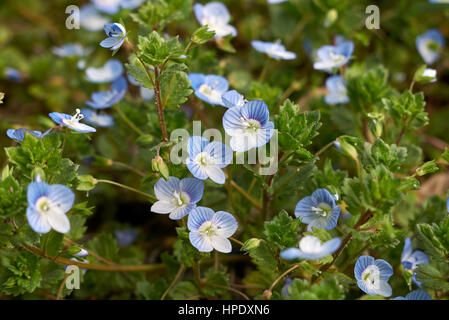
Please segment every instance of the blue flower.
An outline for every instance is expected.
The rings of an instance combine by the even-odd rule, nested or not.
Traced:
[[[127,34],[125,29],[124,26],[119,23],[109,23],[104,26],[104,30],[108,38],[107,38],[100,42],[100,46],[104,47],[105,48],[109,48],[114,51],[119,49],[125,40]]]
[[[144,0],[122,0],[121,3],[121,7],[127,9],[133,10],[141,6]]]
[[[440,55],[440,51],[445,43],[443,36],[439,30],[435,29],[432,29],[421,35],[416,38],[416,45],[417,49],[425,63],[429,65],[433,64],[439,59]]]
[[[204,180],[208,178],[219,184],[224,184],[225,180],[225,176],[222,169],[232,162],[233,154],[230,148],[224,144],[217,141],[209,142],[209,140],[199,136],[192,136],[188,141],[187,147],[189,156],[186,160],[186,164],[192,175],[199,179]]]
[[[80,25],[84,28],[90,31],[98,31],[103,29],[105,24],[107,24],[110,20],[109,18],[102,16],[94,6],[90,4],[86,4],[88,5],[83,5],[80,10]]]
[[[344,104],[349,102],[349,97],[347,96],[347,92],[345,84],[343,78],[339,75],[334,75],[336,76],[331,76],[327,78],[326,82],[326,86],[328,93],[324,99],[326,103],[330,105],[335,104]]]
[[[28,206],[26,214],[29,224],[34,231],[40,233],[46,233],[53,229],[58,232],[63,233],[69,232],[70,228],[70,222],[66,215],[67,212],[72,208],[75,197],[73,192],[66,186],[57,184],[55,185],[50,185],[41,181],[39,175],[35,181],[29,184],[27,192]]]
[[[24,139],[26,133],[32,134],[34,136],[41,139],[42,138],[48,134],[53,129],[50,129],[43,133],[41,131],[19,128],[21,129],[8,129],[6,133],[8,137],[18,142],[22,142]]]
[[[189,230],[190,230],[189,237],[191,244],[201,252],[209,252],[214,249],[220,252],[227,253],[232,252],[232,247],[228,238],[234,234],[238,227],[237,220],[230,213],[222,211],[215,212],[211,209],[206,207],[198,207],[189,214],[187,225]]]
[[[399,296],[393,299],[394,300],[432,300],[432,299],[428,293],[426,291],[418,289],[419,290],[415,290],[406,295],[406,297]]]
[[[273,122],[269,121],[269,111],[267,105],[262,100],[255,100],[247,103],[242,107],[234,107],[227,110],[223,117],[223,126],[226,133],[231,136],[230,143],[231,149],[237,152],[242,152],[265,145],[270,140],[274,133],[274,126]]]
[[[355,278],[360,289],[369,295],[381,295],[387,297],[391,296],[392,292],[392,288],[388,283],[389,278],[393,275],[393,269],[387,261],[380,259],[375,260],[372,256],[363,255],[358,258],[354,270]]]
[[[23,78],[22,74],[16,69],[10,67],[6,67],[4,71],[4,76],[5,74],[6,79],[16,82],[22,82]]]
[[[92,2],[98,10],[107,14],[115,14],[119,12],[120,6],[122,0],[91,0]]]
[[[212,105],[218,105],[223,106],[222,98],[222,94],[228,91],[229,85],[227,79],[221,76],[215,75],[206,75],[198,73],[191,73],[187,76],[191,82],[191,86],[194,90],[196,96],[202,100]]]
[[[335,46],[327,45],[323,46],[317,50],[318,61],[315,62],[313,66],[315,69],[325,71],[331,73],[334,68],[338,68],[348,63],[354,50],[354,46],[353,42],[349,41],[345,41]]]
[[[104,109],[109,108],[119,102],[123,98],[126,93],[127,89],[127,83],[125,77],[121,77],[113,82],[109,91],[105,91],[95,92],[91,94],[92,101],[86,101],[86,105],[96,109]]]
[[[419,250],[412,251],[412,244],[410,238],[406,238],[404,243],[404,247],[401,256],[401,262],[404,268],[404,269],[412,271],[416,269],[419,264],[429,264],[429,259],[427,255],[423,252]],[[416,273],[414,272],[412,276],[412,280],[421,288],[422,283],[416,280]]]
[[[204,182],[195,178],[185,178],[181,180],[175,177],[169,177],[168,181],[162,178],[154,185],[154,191],[158,201],[153,204],[151,208],[152,212],[163,214],[169,214],[169,218],[173,220],[181,219],[195,209],[197,205],[196,205],[202,198],[204,190]]]
[[[114,233],[120,247],[123,247],[131,245],[137,237],[139,233],[135,230],[131,229],[124,229],[122,230],[115,230],[115,232]]]
[[[271,57],[275,59],[287,60],[291,60],[296,59],[296,54],[293,52],[287,51],[283,45],[278,42],[266,42],[257,40],[253,40],[252,42],[251,40],[251,45],[258,51],[266,54]]]
[[[284,285],[281,290],[281,293],[283,297],[288,298],[290,297],[288,290],[290,288],[293,281],[293,279],[289,278],[285,278],[284,281]]]
[[[215,32],[215,38],[222,38],[228,35],[236,36],[237,32],[236,28],[229,24],[231,17],[227,8],[223,3],[214,1],[204,5],[197,3],[193,7],[195,15],[199,23],[203,26],[208,24],[208,29]]]
[[[85,122],[97,127],[109,127],[114,126],[115,122],[113,117],[107,114],[98,112],[87,108],[82,108],[81,112],[84,116],[84,118]]]
[[[299,259],[315,260],[323,258],[332,253],[336,251],[340,246],[341,242],[341,238],[334,238],[322,244],[319,238],[310,235],[302,238],[299,243],[299,248],[290,248],[285,250],[280,253],[280,256],[284,259],[289,260],[296,259],[301,258]]]
[[[102,68],[96,68],[90,67],[86,69],[86,77],[89,82],[96,83],[107,83],[111,82],[115,80],[121,76],[123,72],[123,65],[120,61],[115,59],[111,59],[106,62]]]
[[[336,227],[340,213],[340,207],[336,205],[334,197],[325,189],[317,189],[311,195],[304,198],[297,203],[295,210],[295,216],[301,219],[301,222],[308,224],[307,230],[311,232],[312,227],[321,228],[328,230],[330,230]]]
[[[80,110],[76,108],[76,114],[73,116],[66,114],[57,112],[53,112],[49,114],[49,115],[53,121],[60,125],[65,126],[69,128],[78,132],[85,133],[96,132],[96,129],[84,124],[80,123],[79,121],[83,119],[84,117]]]
[[[245,103],[249,102],[244,98],[244,96],[239,93],[235,90],[231,90],[222,94],[222,100],[223,106],[228,108],[237,107],[243,107]]]
[[[85,56],[89,54],[91,50],[85,48],[81,45],[77,43],[69,43],[64,45],[60,47],[54,47],[53,46],[52,51],[56,56],[61,57],[71,57],[75,56],[77,57],[81,57]]]
[[[141,98],[146,101],[149,101],[153,99],[155,95],[155,93],[154,89],[149,89],[145,87],[141,86],[139,91],[140,93]]]

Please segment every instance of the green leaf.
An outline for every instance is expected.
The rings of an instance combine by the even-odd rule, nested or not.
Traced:
[[[416,273],[416,277],[417,281],[423,282],[423,287],[435,290],[449,291],[449,278],[447,275],[445,276],[436,268],[429,264],[419,264]]]
[[[140,61],[136,60],[134,65],[132,64],[125,64],[127,71],[130,76],[134,77],[136,81],[140,82],[144,87],[149,89],[153,89],[153,85],[145,69],[140,62]],[[150,74],[153,79],[154,79],[154,72],[148,67],[147,67]]]
[[[174,64],[163,70],[162,74],[159,77],[162,105],[165,107],[174,109],[179,107],[182,103],[186,102],[188,97],[193,91],[190,87],[190,80],[189,80],[186,72],[188,68],[182,64]]]
[[[300,224],[300,220],[292,218],[284,209],[279,214],[274,217],[271,221],[266,221],[264,224],[264,234],[268,242],[275,244],[279,249],[283,250],[287,248],[296,246],[298,241],[298,234],[297,234]]]
[[[97,254],[102,257],[113,261],[117,259],[118,249],[117,241],[114,236],[110,233],[102,233],[87,242],[87,247]]]
[[[202,44],[213,38],[215,35],[215,31],[211,30],[208,29],[208,25],[204,25],[196,30],[192,35],[191,39],[193,43]]]
[[[52,256],[57,256],[60,251],[63,247],[63,242],[64,234],[62,234],[58,232],[52,230],[52,231],[48,233],[41,237],[41,245],[47,253],[47,255]]]
[[[177,37],[166,40],[162,37],[154,30],[148,37],[139,36],[138,41],[138,53],[142,60],[152,66],[156,66],[161,65],[167,60],[175,60],[173,61],[184,60],[180,57],[184,54],[184,50],[179,42]]]
[[[299,113],[299,105],[293,104],[290,100],[286,100],[283,105],[278,115],[276,115],[274,120],[275,126],[279,131],[279,144],[282,149],[287,150],[292,150],[305,154],[303,149],[312,143],[312,139],[318,135],[318,129],[321,127],[320,116],[319,112],[315,111],[309,112]],[[308,160],[312,157],[309,153]]]
[[[186,18],[190,13],[192,9],[192,0],[151,0],[153,1],[148,1],[143,4],[136,13],[131,13],[130,15],[134,21],[147,28],[151,29],[157,26],[161,30],[170,22],[182,20]]]

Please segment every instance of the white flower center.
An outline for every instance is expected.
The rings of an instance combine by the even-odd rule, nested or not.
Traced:
[[[42,214],[46,214],[50,212],[51,210],[55,209],[55,205],[51,202],[49,198],[45,196],[43,196],[39,198],[38,199],[36,202],[36,207],[38,211]]]
[[[189,203],[190,202],[190,198],[186,193],[181,191],[181,192],[174,191],[173,195],[175,202],[175,204],[179,207],[181,207]]]
[[[240,117],[240,121],[242,125],[246,127],[246,132],[249,133],[254,133],[258,131],[261,127],[261,126],[260,122],[254,119],[246,119],[242,117]]]
[[[318,215],[320,215],[324,217],[326,217],[331,210],[332,209],[329,204],[322,202],[320,203],[319,203],[317,207],[313,207],[313,205],[310,209]]]
[[[71,119],[64,119],[62,120],[63,122],[64,123],[71,126],[76,126],[79,122],[81,120],[85,117],[83,116],[85,115],[81,114],[80,109],[76,109],[76,111],[75,115],[72,116]]]
[[[221,100],[221,93],[218,91],[213,87],[206,84],[202,84],[198,90],[200,92],[211,100],[213,101],[220,102]]]
[[[330,54],[331,58],[334,63],[338,63],[344,61],[345,57],[346,56],[342,55],[336,53],[332,51],[330,51]]]
[[[215,164],[215,160],[211,157],[209,153],[205,152],[201,152],[195,156],[195,162],[201,165],[202,166],[214,165]]]
[[[380,285],[380,272],[378,267],[374,265],[370,265],[363,271],[361,277],[369,289],[379,289]]]
[[[209,237],[211,237],[215,234],[217,230],[216,226],[211,222],[213,221],[206,221],[199,227],[198,231],[199,233]]]

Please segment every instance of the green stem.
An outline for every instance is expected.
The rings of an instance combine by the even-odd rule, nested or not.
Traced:
[[[159,200],[154,196],[152,195],[139,190],[129,186],[118,183],[114,181],[102,179],[95,179],[95,182],[98,183],[105,183],[117,186],[121,188],[129,190],[144,196],[156,201]]]
[[[124,122],[128,124],[130,128],[132,128],[135,132],[141,136],[144,135],[144,132],[139,129],[127,116],[123,113],[118,105],[116,105],[115,109],[119,115],[124,121]]]

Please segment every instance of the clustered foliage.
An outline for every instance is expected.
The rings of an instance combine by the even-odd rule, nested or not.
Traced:
[[[447,47],[440,48],[441,59],[432,65],[438,71],[436,84],[423,75],[425,67],[415,46],[416,37],[431,28],[439,29],[443,35],[449,36],[449,5],[424,1],[384,1],[380,6],[381,30],[369,30],[364,26],[365,9],[373,1],[329,0],[292,0],[278,4],[260,1],[224,1],[238,34],[221,37],[196,20],[192,0],[145,0],[137,9],[123,9],[104,17],[127,28],[124,43],[112,52],[97,45],[105,38],[103,31],[65,29],[65,7],[75,1],[26,1],[2,3],[0,34],[0,90],[5,93],[0,109],[0,131],[12,128],[53,130],[42,137],[26,132],[22,141],[11,141],[4,133],[0,139],[5,151],[0,157],[0,298],[142,299],[390,299],[360,291],[353,269],[360,256],[366,255],[389,262],[394,272],[389,281],[393,298],[421,288],[434,299],[449,299],[449,219],[447,206],[449,151],[447,141],[448,94]],[[223,185],[204,179],[204,192],[198,206],[231,213],[238,222],[238,229],[232,236],[232,253],[202,252],[190,241],[187,217],[174,221],[149,209],[157,200],[153,187],[161,179],[193,177],[185,163],[174,164],[169,154],[178,141],[170,140],[170,134],[179,127],[192,132],[194,119],[201,121],[202,128],[216,128],[224,134],[222,119],[227,109],[200,100],[188,74],[193,73],[222,75],[247,101],[262,100],[268,107],[278,139],[277,170],[273,175],[261,175],[261,165],[231,163],[223,170],[227,179]],[[80,63],[99,68],[109,59],[119,59],[137,85],[129,86],[125,96],[106,112],[116,123],[88,134],[78,132],[47,117],[50,112],[74,113],[75,108],[83,106],[94,91],[109,89],[109,85],[89,82]],[[66,186],[75,193],[75,203],[67,213],[71,229],[65,235],[54,230],[42,234],[34,231],[26,215],[30,205],[29,184],[38,180]],[[327,73],[314,69],[315,53],[323,45],[334,45],[338,35],[355,44],[349,63],[330,71],[344,79],[348,103],[325,103]],[[296,204],[319,189],[326,189],[341,212],[335,229],[309,227],[295,213]],[[340,237],[339,248],[317,259],[286,260],[282,253],[307,236],[317,237],[322,243]],[[298,57],[289,61],[270,58],[250,47],[253,39],[272,41],[279,40]],[[411,238],[413,250],[421,250],[430,260],[412,269],[404,267],[401,257],[406,238]],[[72,41],[93,49],[87,56],[56,57],[50,48]],[[66,266],[74,264],[82,268],[80,289],[69,289],[63,284],[67,278]],[[139,86],[154,91],[153,99],[142,99]],[[20,81],[6,76],[9,67],[21,71]]]

